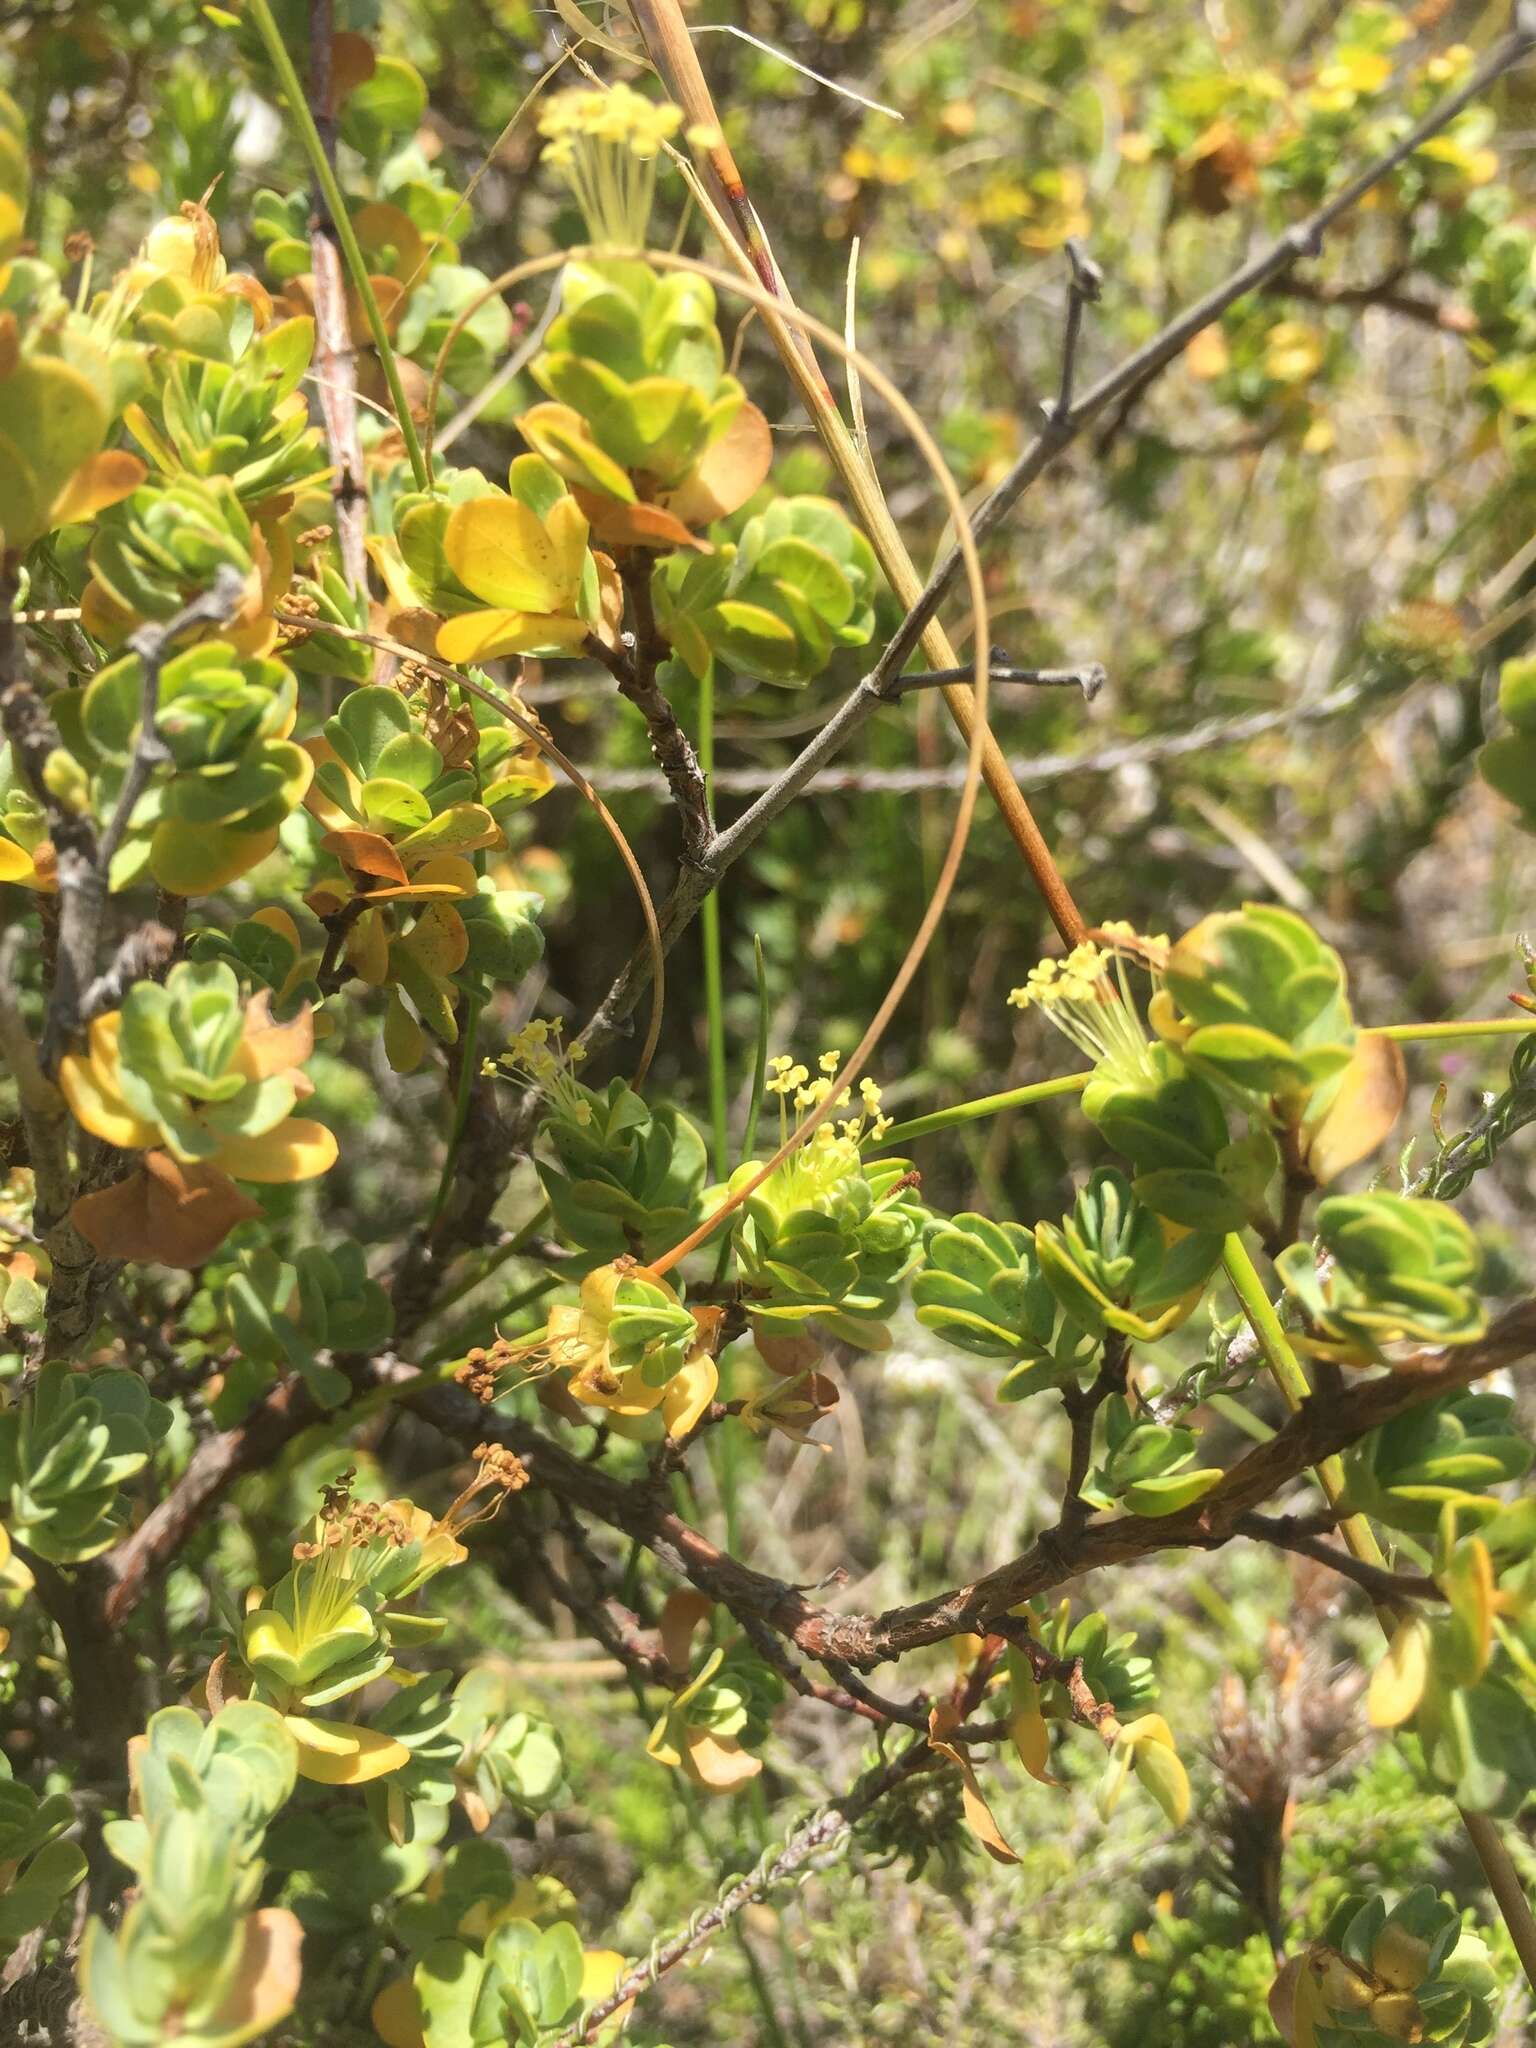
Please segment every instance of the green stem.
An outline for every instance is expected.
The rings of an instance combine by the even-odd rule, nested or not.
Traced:
[[[250,0],[249,10],[288,103],[289,112],[310,163],[312,173],[325,201],[351,280],[361,302],[384,374],[417,489],[430,490],[430,479],[401,380],[398,365],[338,180],[328,159],[305,92],[272,15],[269,0]]]
[[[1227,1277],[1237,1295],[1276,1382],[1290,1410],[1295,1413],[1311,1393],[1311,1383],[1277,1315],[1241,1233],[1232,1232],[1225,1239],[1223,1257]],[[1365,1518],[1355,1515],[1340,1525],[1347,1547],[1357,1558],[1377,1564],[1386,1562]],[[1342,1461],[1336,1455],[1321,1462],[1315,1472],[1331,1504],[1341,1497],[1345,1487]]]
[[[541,1204],[510,1237],[482,1257],[469,1259],[467,1272],[434,1299],[433,1316],[440,1316],[486,1280],[501,1265],[521,1252],[549,1218],[550,1210],[547,1201]]]
[[[1446,1039],[1465,1039],[1489,1036],[1517,1035],[1536,1030],[1536,1018],[1523,1016],[1491,1019],[1369,1027],[1372,1034],[1403,1043],[1412,1043]]]
[[[461,1036],[462,1050],[453,1118],[437,1191],[427,1224],[428,1235],[434,1231],[443,1213],[451,1190],[453,1174],[467,1122],[470,1098],[477,1067],[478,1030],[481,1011],[480,1000],[472,997],[466,1001],[464,1026]]]
[[[1051,1098],[1080,1092],[1094,1076],[1090,1071],[1029,1084],[993,1095],[974,1099],[892,1126],[871,1150],[887,1148],[898,1143],[1020,1106]]]
[[[1091,1071],[1058,1078],[975,1099],[893,1126],[878,1143],[885,1147],[1056,1096],[1081,1091],[1092,1078]],[[1521,1017],[1448,1022],[1368,1027],[1376,1035],[1402,1043],[1517,1035],[1536,1029],[1536,1019]]]
[[[707,1041],[708,1084],[715,1178],[723,1181],[730,1172],[728,1149],[727,1089],[719,896],[714,888],[704,898],[700,911],[703,956]],[[714,723],[715,695],[712,663],[700,684],[698,731],[698,757],[707,790],[714,772]]]
[[[770,1022],[770,1006],[764,953],[760,935],[754,933],[753,943],[757,1000],[757,1027],[752,1084],[745,1125],[741,1155],[742,1163],[754,1157],[760,1115],[765,1088]]]

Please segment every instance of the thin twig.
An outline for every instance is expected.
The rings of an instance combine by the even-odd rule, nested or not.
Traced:
[[[1063,668],[1032,668],[1012,665],[994,648],[989,677],[992,683],[1079,689],[1087,702],[1092,702],[1101,692],[1108,680],[1103,664],[1094,662]],[[973,669],[967,664],[947,669],[905,673],[896,678],[885,694],[894,700],[912,691],[971,679]]]
[[[1517,10],[1515,24],[1455,90],[1440,101],[1389,149],[1377,157],[1310,216],[1293,227],[1195,303],[1064,410],[1054,407],[1035,439],[978,510],[971,523],[972,537],[979,546],[996,531],[1023,494],[1100,413],[1156,376],[1183,353],[1191,341],[1240,298],[1273,282],[1299,261],[1319,254],[1325,234],[1372,190],[1502,76],[1536,50],[1536,27],[1523,10]],[[880,665],[881,677],[902,671],[956,580],[962,557],[952,548],[888,645]]]
[[[1395,1572],[1363,1560],[1297,1525],[1295,1518],[1269,1517],[1254,1512],[1238,1519],[1233,1532],[1319,1562],[1363,1588],[1375,1603],[1391,1605],[1406,1599],[1439,1600],[1445,1597],[1433,1580],[1419,1574]]]

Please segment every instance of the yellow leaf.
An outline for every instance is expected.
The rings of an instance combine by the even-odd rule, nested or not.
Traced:
[[[666,1385],[662,1405],[668,1435],[676,1439],[685,1436],[695,1427],[712,1402],[719,1383],[718,1369],[707,1351],[700,1349],[693,1354]]]
[[[76,1121],[93,1134],[122,1149],[140,1149],[154,1144],[159,1134],[156,1126],[134,1114],[116,1087],[118,1011],[94,1020],[90,1030],[91,1055],[67,1054],[60,1063],[57,1082]]]
[[[348,964],[359,979],[374,987],[382,986],[388,978],[389,930],[385,915],[380,909],[369,909],[360,916],[346,938],[344,952]]]
[[[374,1999],[370,2012],[371,2022],[385,2048],[425,2048],[420,2005],[411,1977],[403,1976],[387,1984]]]
[[[45,893],[57,893],[57,883],[54,853],[51,842],[43,841],[31,853],[10,839],[0,838],[0,882],[11,883]]]
[[[1153,1740],[1139,1743],[1132,1753],[1133,1768],[1173,1826],[1182,1827],[1188,1819],[1191,1801],[1191,1792],[1187,1772],[1174,1746]]]
[[[575,652],[591,630],[580,617],[500,609],[463,614],[445,621],[438,631],[435,648],[442,659],[459,665],[498,658],[505,654],[557,646]]]
[[[608,1998],[628,1971],[628,1959],[619,1952],[610,1950],[588,1950],[583,1952],[580,1994],[580,2003],[586,2009]],[[622,2028],[634,2004],[631,1998],[615,2010],[606,2026],[615,2030]]]
[[[393,1772],[410,1760],[408,1747],[388,1735],[357,1724],[292,1714],[283,1717],[298,1746],[298,1773],[306,1779],[330,1785],[353,1785],[369,1782]]]
[[[663,1403],[667,1389],[648,1384],[639,1365],[615,1379],[603,1356],[597,1356],[571,1378],[570,1390],[576,1400],[589,1405],[596,1405],[621,1418],[647,1416]]]
[[[472,863],[459,854],[445,853],[434,855],[412,870],[412,882],[418,886],[446,887],[465,897],[473,897],[477,892],[477,875]]]
[[[384,1046],[391,1069],[398,1074],[407,1074],[415,1071],[426,1051],[426,1036],[420,1025],[404,1006],[397,991],[392,991],[384,1022]]]
[[[1430,1629],[1421,1616],[1406,1618],[1394,1632],[1386,1653],[1373,1674],[1367,1697],[1369,1723],[1376,1728],[1396,1728],[1410,1719],[1421,1702],[1428,1679],[1430,1663]]]
[[[1324,354],[1323,339],[1318,331],[1304,322],[1282,321],[1271,330],[1265,345],[1264,368],[1270,379],[1282,384],[1296,386],[1307,382],[1322,365]]]
[[[418,914],[411,931],[399,942],[426,972],[438,978],[450,977],[463,965],[468,953],[468,935],[462,918],[449,902],[438,901],[427,904]]]
[[[444,532],[442,551],[464,586],[493,606],[534,614],[573,613],[579,596],[589,524],[574,500],[567,495],[556,501],[543,522],[529,506],[512,497],[477,498],[454,508]]]
[[[264,1184],[285,1184],[317,1177],[330,1169],[339,1154],[334,1134],[325,1126],[311,1119],[290,1117],[258,1137],[222,1139],[217,1156],[217,1164],[234,1178]]]
[[[972,1832],[995,1861],[1006,1864],[1018,1863],[1020,1859],[1005,1838],[982,1793],[969,1757],[963,1749],[945,1739],[960,1723],[959,1709],[946,1701],[931,1710],[929,1718],[929,1746],[957,1766],[962,1774],[962,1806],[965,1819]]]
[[[1048,1725],[1038,1708],[1020,1708],[1008,1718],[1008,1731],[1020,1760],[1029,1775],[1039,1783],[1050,1786],[1059,1786],[1062,1781],[1056,1780],[1048,1769],[1050,1750]]]
[[[149,471],[143,460],[128,450],[101,451],[81,465],[73,474],[51,507],[50,520],[55,527],[86,520],[127,496],[143,482]]]
[[[296,953],[302,952],[302,941],[298,926],[289,911],[280,906],[265,906],[252,913],[251,921],[264,926],[286,940]]]

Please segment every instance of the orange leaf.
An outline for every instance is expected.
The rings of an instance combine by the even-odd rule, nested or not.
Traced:
[[[260,1214],[258,1204],[240,1191],[223,1171],[208,1163],[181,1164],[162,1151],[148,1151],[143,1157],[137,1171],[119,1184],[78,1198],[69,1213],[76,1226],[101,1256],[191,1269],[206,1263],[235,1224]]]
[[[674,489],[662,494],[661,504],[690,526],[704,526],[740,508],[764,482],[772,465],[774,451],[769,423],[755,405],[744,403],[725,432],[711,444],[690,476]]]
[[[696,537],[677,515],[661,505],[642,502],[625,504],[575,485],[572,492],[598,538],[613,546],[641,546],[662,549],[685,547],[711,552],[710,544]]]
[[[337,857],[350,872],[379,877],[396,884],[404,884],[407,878],[403,864],[390,841],[382,835],[359,829],[342,828],[325,832],[321,845]]]
[[[271,993],[263,988],[247,1004],[243,1036],[235,1056],[235,1065],[252,1079],[261,1080],[301,1067],[313,1052],[314,1038],[312,1007],[305,1003],[293,1019],[277,1023],[271,1016]]]
[[[719,1384],[719,1371],[706,1349],[701,1346],[694,1349],[684,1364],[666,1385],[662,1405],[668,1435],[674,1439],[683,1437],[695,1428],[712,1403]]]
[[[403,1976],[387,1984],[377,1995],[372,2004],[370,2016],[373,2027],[386,2048],[425,2048],[420,2002],[410,1976]]]
[[[711,1612],[713,1603],[710,1597],[692,1588],[676,1588],[667,1596],[659,1621],[658,1629],[662,1650],[668,1664],[676,1673],[685,1674],[689,1666],[692,1637],[698,1626]]]
[[[76,469],[51,509],[50,516],[54,525],[64,525],[84,520],[126,497],[143,482],[148,473],[147,464],[130,450],[103,450]]]
[[[249,2039],[277,2025],[292,2009],[299,1992],[303,1928],[294,1913],[282,1908],[264,1908],[250,1915],[244,1923],[241,1953],[233,1979],[208,2027],[215,2039],[226,2033],[238,2039]]]
[[[690,1727],[684,1732],[683,1771],[706,1789],[715,1792],[728,1791],[756,1776],[762,1769],[762,1760],[744,1749],[733,1737],[718,1737],[699,1727]]]
[[[1361,1032],[1351,1057],[1321,1118],[1306,1132],[1306,1163],[1318,1185],[1326,1185],[1345,1169],[1374,1151],[1390,1133],[1401,1111],[1406,1094],[1406,1068],[1400,1045],[1378,1032]]]

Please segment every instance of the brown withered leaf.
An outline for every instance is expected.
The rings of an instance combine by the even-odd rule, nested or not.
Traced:
[[[360,85],[373,76],[376,66],[375,50],[364,35],[350,31],[339,31],[331,37],[331,80],[332,112]]]
[[[77,1199],[71,1210],[72,1221],[96,1251],[104,1257],[193,1269],[208,1261],[235,1224],[260,1214],[260,1208],[226,1174],[206,1163],[181,1164],[162,1151],[148,1151],[128,1179]]]
[[[1228,210],[1237,200],[1252,197],[1258,186],[1258,165],[1253,147],[1225,121],[1217,121],[1198,138],[1181,161],[1183,196],[1202,214],[1214,217]]]
[[[765,1365],[782,1376],[789,1377],[815,1370],[823,1357],[823,1346],[817,1338],[809,1335],[786,1336],[775,1333],[764,1324],[753,1322],[751,1330],[754,1343]]]

